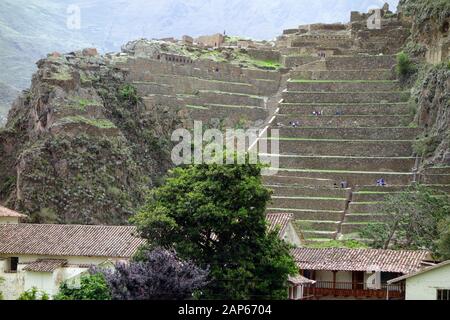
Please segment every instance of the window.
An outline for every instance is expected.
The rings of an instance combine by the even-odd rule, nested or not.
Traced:
[[[446,301],[450,301],[450,289],[438,289],[437,292],[437,300]]]
[[[10,258],[9,259],[9,272],[17,272],[18,267],[19,259],[18,257],[12,257]]]

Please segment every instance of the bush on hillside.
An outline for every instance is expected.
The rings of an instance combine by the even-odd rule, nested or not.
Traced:
[[[396,71],[398,75],[401,79],[405,79],[407,78],[417,71],[417,69],[413,62],[409,56],[409,55],[404,52],[400,52],[397,56],[397,62]]]

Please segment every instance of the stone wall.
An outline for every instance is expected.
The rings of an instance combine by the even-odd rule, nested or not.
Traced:
[[[281,57],[281,55],[279,51],[273,50],[268,50],[256,49],[249,48],[247,51],[248,55],[253,58],[257,60],[270,61],[280,61]]]
[[[223,44],[225,39],[224,35],[218,33],[218,34],[211,35],[207,36],[201,36],[196,39],[195,40],[196,43],[203,46],[215,48],[217,47],[221,47]]]

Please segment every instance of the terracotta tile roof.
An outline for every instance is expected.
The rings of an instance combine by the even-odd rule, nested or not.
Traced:
[[[269,224],[269,230],[271,231],[275,229],[278,225],[280,227],[279,236],[282,236],[286,230],[286,229],[291,221],[293,220],[294,216],[292,213],[275,213],[271,214],[267,214],[266,219],[268,220]]]
[[[311,280],[303,276],[299,275],[295,276],[296,277],[289,276],[288,281],[289,282],[295,285],[309,284],[313,284],[317,281]]]
[[[390,284],[394,283],[414,277],[442,267],[450,265],[450,260],[425,268],[424,268],[415,272],[393,279],[388,281],[388,284]]]
[[[0,206],[0,217],[12,217],[23,218],[27,217],[27,216],[14,211],[2,206]]]
[[[350,271],[360,271],[371,272],[375,271],[388,272],[396,272],[405,274],[416,271],[421,268],[422,261],[427,259],[430,254],[424,251],[389,250],[367,249],[349,249],[337,248],[325,249],[295,248],[291,252],[299,268],[303,270]]]
[[[23,270],[27,271],[38,272],[53,272],[53,271],[66,265],[67,264],[67,260],[63,259],[40,259],[38,260],[30,263],[25,266]]]
[[[125,258],[129,258],[134,255],[139,247],[144,241],[136,236],[137,233],[135,227],[123,226],[98,226],[76,225],[49,225],[27,224],[13,224],[11,225],[0,225],[0,254],[22,254],[56,256],[83,256]]]

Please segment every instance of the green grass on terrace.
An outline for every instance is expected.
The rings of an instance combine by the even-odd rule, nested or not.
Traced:
[[[237,108],[258,109],[265,110],[264,108],[257,106],[238,105],[234,105],[216,104],[207,104],[208,106],[215,107],[233,108]]]
[[[273,170],[289,172],[318,173],[332,173],[343,174],[347,173],[352,174],[370,174],[389,175],[412,175],[412,172],[382,172],[362,171],[358,171],[338,170],[334,170],[312,169],[299,169],[279,168],[268,168],[268,170]]]
[[[195,109],[208,110],[210,109],[208,108],[203,106],[193,105],[186,105],[187,108]]]
[[[238,93],[228,92],[216,90],[199,90],[199,92],[204,93],[212,93],[228,95],[233,95],[247,97],[261,99],[263,99],[263,96],[251,95],[252,94]]]
[[[335,240],[323,239],[324,241],[307,242],[304,247],[311,248],[321,249],[328,248],[339,248],[360,249],[365,249],[369,247],[365,244],[355,240],[349,240],[339,241]],[[308,239],[311,240],[315,240],[313,239]]]
[[[291,79],[287,82],[298,83],[397,83],[400,81],[396,80],[318,80],[298,79]]]
[[[277,138],[271,137],[267,137],[269,138],[261,138],[261,140],[274,140],[274,139],[282,141],[308,141],[329,142],[374,142],[372,143],[381,142],[411,142],[415,140],[367,140],[337,139],[324,139],[304,138],[297,138],[281,137]]]
[[[339,201],[343,201],[347,200],[346,198],[342,198],[324,197],[304,197],[286,196],[274,196],[271,198],[280,199],[288,199],[307,200],[328,200]]]
[[[289,90],[284,93],[303,94],[332,94],[336,95],[349,94],[391,94],[389,93],[396,94],[404,94],[409,96],[411,92],[407,91],[403,91],[401,90],[395,91],[375,91],[365,92],[357,91],[355,92],[351,91],[339,92],[333,91],[329,92],[315,91],[293,91]]]

